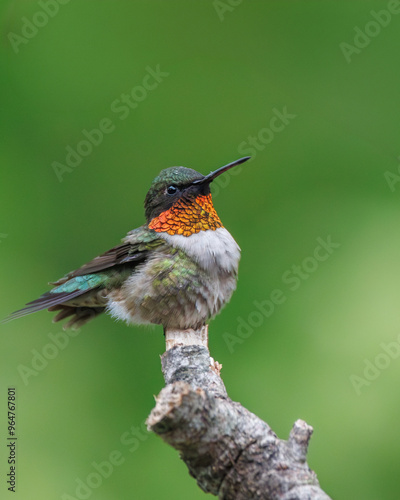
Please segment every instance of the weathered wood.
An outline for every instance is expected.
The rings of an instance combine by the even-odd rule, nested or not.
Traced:
[[[197,330],[190,329],[182,330],[178,330],[166,329],[165,331],[166,351],[177,345],[201,345],[208,348],[208,325],[204,325],[201,329]]]
[[[162,367],[166,385],[156,399],[156,405],[147,420],[148,428],[160,436],[169,444],[179,451],[191,474],[203,490],[225,500],[265,499],[272,500],[330,500],[320,487],[316,475],[307,465],[306,458],[308,445],[313,429],[302,420],[295,422],[287,441],[279,439],[266,423],[238,403],[231,401],[219,373],[221,366],[213,361],[205,345],[175,345],[162,355]]]

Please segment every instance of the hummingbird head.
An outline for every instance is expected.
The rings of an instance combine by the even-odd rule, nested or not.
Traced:
[[[171,167],[164,170],[155,178],[145,198],[145,214],[149,228],[159,232],[166,232],[171,235],[178,234],[189,236],[202,230],[215,229],[223,226],[213,206],[210,189],[210,183],[218,176],[234,166],[246,161],[251,157],[244,157],[216,170],[205,176],[193,169],[182,167]]]

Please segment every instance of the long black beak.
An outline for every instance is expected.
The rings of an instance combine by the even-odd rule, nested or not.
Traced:
[[[210,183],[217,177],[231,168],[235,166],[245,162],[251,158],[252,157],[248,156],[239,159],[224,166],[216,170],[205,176],[201,179],[193,181],[192,184],[195,185],[209,184]]]

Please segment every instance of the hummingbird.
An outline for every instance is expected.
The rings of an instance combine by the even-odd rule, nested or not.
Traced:
[[[77,329],[103,312],[107,312],[113,317],[125,321],[129,324],[160,324],[165,329],[198,329],[215,316],[230,299],[236,287],[240,254],[240,247],[222,223],[213,205],[210,187],[211,182],[227,170],[248,160],[245,156],[206,175],[182,166],[165,168],[153,181],[144,201],[146,223],[128,233],[120,244],[54,282],[49,283],[53,288],[8,317],[7,321],[45,309],[57,312],[53,323],[69,318],[63,328]]]

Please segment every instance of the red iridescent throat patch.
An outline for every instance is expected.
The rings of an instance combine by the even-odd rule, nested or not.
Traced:
[[[198,195],[195,200],[191,201],[180,199],[170,208],[151,220],[149,227],[157,232],[166,232],[171,235],[178,234],[188,236],[201,231],[210,229],[213,230],[223,226],[213,206],[211,195]]]

